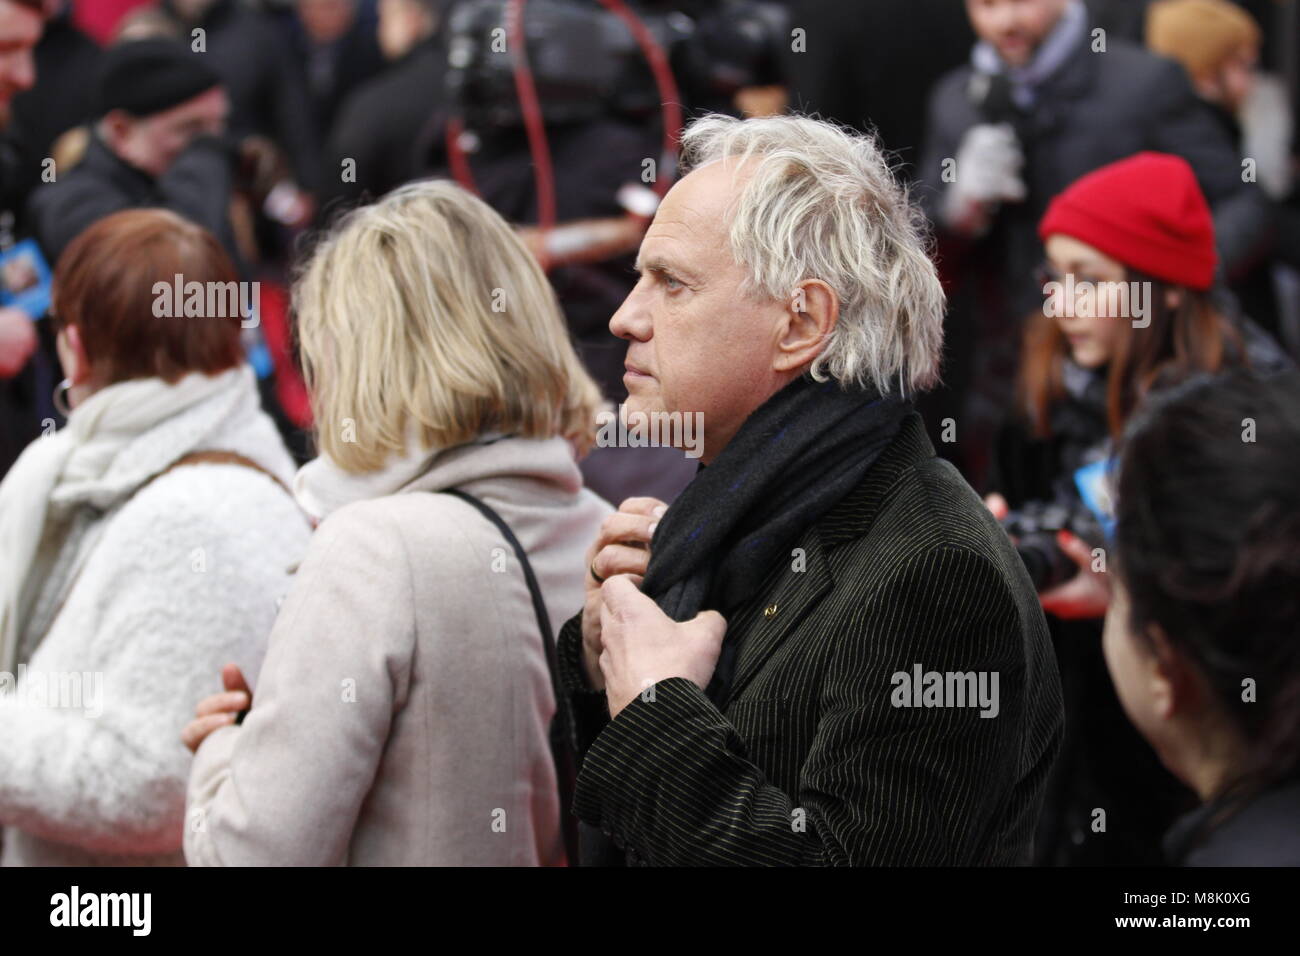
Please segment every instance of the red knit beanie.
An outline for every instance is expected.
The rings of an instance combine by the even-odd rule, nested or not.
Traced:
[[[1217,261],[1211,212],[1188,163],[1180,157],[1152,152],[1143,152],[1098,169],[1078,179],[1052,201],[1038,228],[1044,242],[1051,234],[1063,234],[1086,243],[1135,270],[1169,282],[1203,291],[1211,286]]]

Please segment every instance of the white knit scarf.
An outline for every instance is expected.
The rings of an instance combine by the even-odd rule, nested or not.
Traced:
[[[0,671],[13,672],[22,625],[41,584],[32,567],[49,521],[62,518],[74,507],[85,503],[105,512],[129,497],[139,486],[212,437],[212,423],[243,415],[256,410],[256,392],[249,367],[240,366],[214,376],[192,373],[171,385],[158,378],[128,380],[99,389],[72,411],[64,428],[31,442],[0,483]]]

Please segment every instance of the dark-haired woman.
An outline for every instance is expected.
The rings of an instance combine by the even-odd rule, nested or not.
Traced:
[[[1212,218],[1188,163],[1177,157],[1145,152],[1089,173],[1054,200],[1039,227],[1046,254],[1043,313],[1028,320],[1020,372],[1018,416],[1000,436],[990,508],[1005,521],[1037,583],[1056,641],[1067,713],[1065,742],[1051,781],[1036,853],[1041,864],[1152,864],[1161,862],[1160,835],[1193,798],[1159,763],[1124,718],[1105,670],[1098,637],[1109,600],[1105,530],[1110,519],[1108,494],[1113,446],[1129,418],[1149,394],[1197,374],[1243,365],[1272,368],[1288,362],[1269,337],[1245,321],[1232,318],[1212,291],[1216,262]]]
[[[1199,382],[1166,393],[1136,419],[1123,449],[1117,510],[1116,583],[1104,635],[1105,657],[1125,712],[1168,768],[1200,796],[1203,806],[1177,822],[1164,841],[1170,861],[1189,865],[1300,865],[1300,569],[1300,374],[1290,372],[1267,379],[1240,372],[1219,379]]]

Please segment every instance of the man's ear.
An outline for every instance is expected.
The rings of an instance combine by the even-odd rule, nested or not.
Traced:
[[[822,352],[838,318],[839,302],[835,291],[822,280],[808,279],[798,284],[785,306],[776,346],[773,368],[777,371],[794,371],[808,365]]]
[[[1148,689],[1154,713],[1164,720],[1199,709],[1202,688],[1193,664],[1177,650],[1159,625],[1151,624],[1147,632],[1152,646],[1147,673]]]
[[[128,113],[120,109],[114,109],[105,114],[99,122],[99,132],[101,137],[110,148],[115,152],[119,150],[130,132],[133,119]]]

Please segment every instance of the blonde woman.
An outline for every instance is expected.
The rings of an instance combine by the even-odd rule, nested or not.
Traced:
[[[548,728],[555,706],[539,620],[523,571],[506,536],[470,503],[444,491],[466,492],[494,510],[523,545],[554,629],[583,604],[584,551],[610,507],[582,486],[576,459],[591,444],[599,396],[571,346],[556,300],[542,272],[504,221],[480,201],[447,182],[411,183],[348,215],[317,248],[295,289],[302,358],[316,420],[320,457],[301,469],[294,484],[299,503],[320,522],[271,634],[270,647],[245,721],[235,723],[251,696],[241,674],[227,667],[227,693],[203,701],[183,737],[197,751],[190,780],[185,853],[191,865],[315,865],[560,864],[565,858]]]

